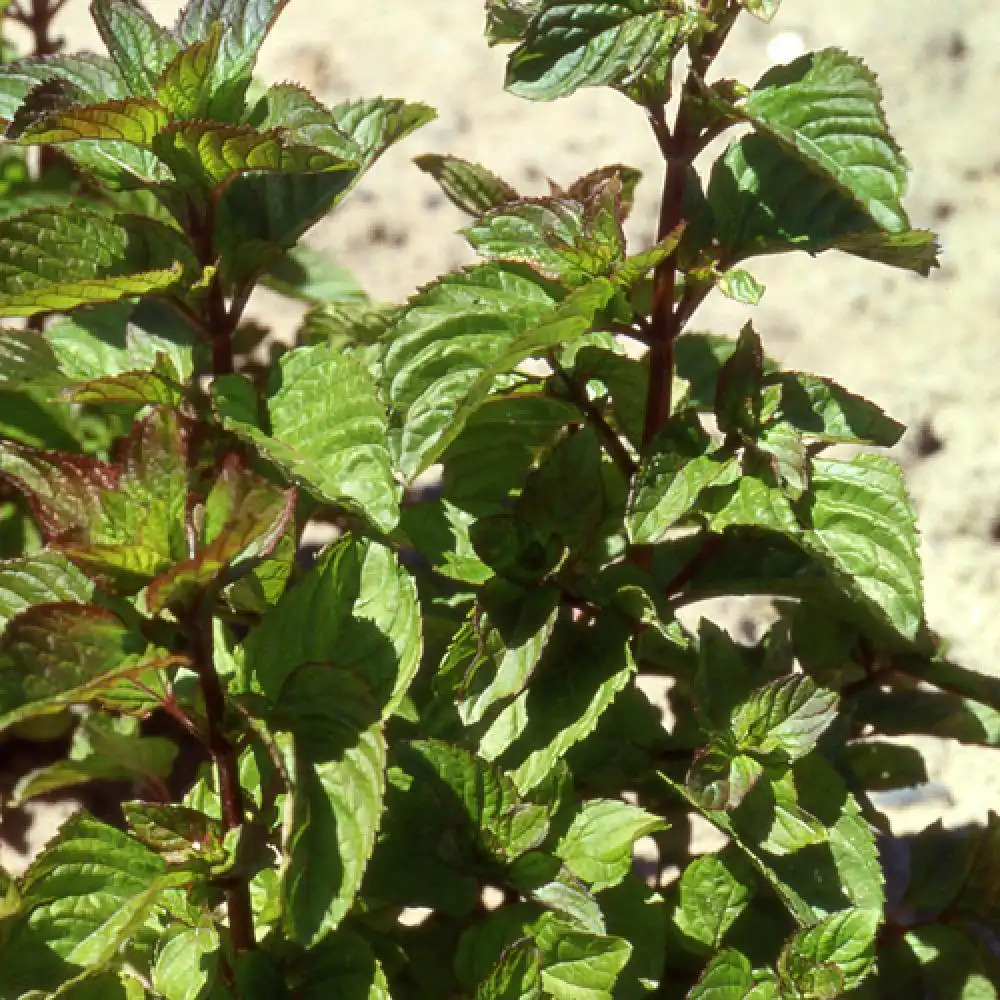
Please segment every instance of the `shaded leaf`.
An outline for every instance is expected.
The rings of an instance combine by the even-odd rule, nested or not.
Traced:
[[[524,938],[506,949],[487,979],[481,982],[476,989],[475,1000],[542,1000],[541,976],[541,956],[535,944],[529,938]]]
[[[519,694],[527,684],[551,634],[558,612],[558,592],[552,588],[535,588],[528,590],[500,587],[484,593],[479,606],[473,613],[470,620],[456,636],[447,655],[448,670],[460,671],[461,680],[457,695],[460,718],[467,727],[480,722],[493,706]]]
[[[565,657],[547,667],[528,690],[522,706],[517,700],[494,723],[492,736],[499,736],[514,715],[523,713],[524,719],[513,739],[504,738],[498,746],[489,746],[494,741],[488,733],[479,752],[489,759],[495,759],[502,753],[499,763],[510,771],[519,790],[524,794],[542,782],[566,751],[593,731],[603,713],[628,682],[635,669],[628,643],[630,631],[626,621],[606,611],[591,627],[578,627],[571,636],[568,649],[553,648],[552,655]],[[573,684],[566,685],[564,672],[572,670]]]
[[[334,664],[343,669],[356,671],[370,686],[384,718],[398,706],[417,669],[421,651],[420,623],[414,582],[389,550],[374,542],[360,542],[349,537],[330,547],[314,568],[285,593],[277,605],[266,614],[244,643],[246,666],[253,687],[274,703],[292,672],[304,664]]]
[[[183,663],[185,657],[168,654],[151,646],[141,634],[130,629],[109,611],[92,604],[57,603],[36,605],[10,620],[0,642],[0,729],[5,729],[25,719],[57,712],[66,706],[94,701],[113,703],[119,682],[130,676]]]
[[[311,764],[299,763],[291,808],[291,824],[282,886],[284,925],[288,934],[295,940],[310,945],[337,926],[351,908],[375,844],[385,789],[386,748],[380,726],[374,726],[357,735],[357,744],[346,749],[340,759]]]
[[[544,839],[548,829],[547,807],[523,801],[510,778],[498,767],[485,761],[468,751],[436,740],[423,740],[410,745],[436,777],[441,786],[436,794],[445,815],[457,813],[470,828],[478,847],[501,861],[511,861],[538,846]]]
[[[644,456],[633,484],[626,522],[630,537],[634,544],[647,545],[661,541],[678,522],[695,508],[701,491],[711,485],[731,483],[740,471],[735,459],[718,452],[693,413],[689,411],[672,417],[658,433]]]
[[[509,56],[506,86],[513,94],[537,100],[549,100],[569,95],[581,87],[611,85],[640,102],[667,98],[672,60],[690,35],[705,23],[702,14],[665,5],[655,0],[630,0],[612,3],[571,3],[564,0],[547,0],[526,26],[523,43]]]
[[[686,777],[686,784],[693,801],[706,810],[732,810],[739,806],[762,777],[763,767],[754,757],[739,753],[734,754],[718,747],[711,747],[696,755]]]
[[[293,248],[273,263],[262,277],[262,283],[284,295],[311,303],[355,303],[368,307],[367,297],[350,272],[333,261],[326,255],[302,244]]]
[[[778,418],[789,423],[806,436],[822,441],[865,443],[890,448],[897,443],[905,430],[904,426],[887,415],[876,405],[848,391],[829,379],[797,372],[783,372],[764,377],[764,385],[780,385],[782,392]]]

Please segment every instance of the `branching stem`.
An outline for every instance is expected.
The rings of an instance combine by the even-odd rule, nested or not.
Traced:
[[[588,397],[586,388],[560,366],[554,354],[550,352],[549,363],[554,371],[562,380],[569,398],[580,410],[603,439],[611,459],[618,465],[627,482],[631,480],[636,471],[636,465],[616,431],[607,421],[601,411]]]

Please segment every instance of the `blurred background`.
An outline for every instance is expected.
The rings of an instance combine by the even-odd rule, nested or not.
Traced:
[[[786,0],[771,26],[744,17],[715,72],[752,84],[767,67],[818,47],[839,46],[863,58],[882,80],[889,123],[913,166],[908,204],[913,225],[937,230],[943,245],[942,266],[929,280],[831,252],[816,262],[797,254],[752,263],[769,291],[756,309],[712,297],[695,317],[694,327],[732,335],[751,317],[769,353],[785,366],[826,374],[874,400],[911,428],[894,453],[906,470],[920,519],[929,621],[949,641],[951,657],[977,670],[1000,673],[1000,368],[1000,252],[995,245],[1000,205],[1000,3],[978,0]],[[314,230],[309,241],[351,271],[374,299],[401,300],[438,274],[473,258],[458,230],[467,220],[438,193],[436,184],[408,159],[422,152],[449,152],[484,164],[527,194],[544,192],[549,177],[561,184],[603,164],[626,163],[645,172],[628,234],[633,252],[652,242],[663,166],[643,114],[620,95],[589,90],[554,104],[531,104],[502,92],[505,52],[486,48],[481,0],[292,0],[264,47],[257,71],[262,81],[297,80],[326,102],[378,94],[423,101],[437,108],[440,118],[388,154],[337,213]],[[894,803],[898,830],[919,829],[940,815],[949,826],[984,818],[989,808],[1000,809],[1000,754],[935,742],[926,748],[934,782]],[[100,47],[84,0],[69,0],[55,27],[72,49]],[[252,305],[259,319],[281,331],[295,325],[288,301],[261,294]],[[172,0],[147,0],[160,21],[170,24],[180,4]]]

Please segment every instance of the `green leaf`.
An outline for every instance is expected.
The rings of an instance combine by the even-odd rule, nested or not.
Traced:
[[[487,0],[486,6],[487,16],[486,36],[491,46],[507,42],[513,43],[522,40],[530,19],[542,8],[544,0]]]
[[[770,22],[777,13],[782,0],[740,0],[741,5],[748,11],[756,17],[765,22]]]
[[[78,102],[72,94],[54,106],[33,90],[8,128],[7,137],[23,145],[36,145],[40,143],[56,143],[65,145],[63,152],[81,168],[114,189],[135,187],[136,183],[148,185],[168,181],[170,172],[149,149],[169,120],[167,111],[149,98],[136,97],[90,104]],[[39,91],[54,84],[40,84]]]
[[[688,10],[680,12],[674,7],[665,8],[659,0],[617,0],[611,3],[571,3],[566,0],[545,0],[527,26],[524,40],[508,59],[506,87],[514,94],[536,100],[550,100],[569,95],[581,87],[611,85],[639,102],[667,99],[672,60],[691,34],[705,23],[703,14]]]
[[[85,304],[116,301],[125,297],[163,293],[176,286],[194,266],[192,253],[177,232],[150,219],[128,216],[111,217],[80,209],[70,213],[41,209],[0,221],[0,316],[28,316],[47,311],[66,311]]]
[[[630,958],[632,948],[626,939],[589,933],[577,929],[550,914],[545,914],[539,922],[535,934],[537,944],[542,955],[542,986],[545,994],[559,1000],[610,1000],[615,982]]]
[[[906,639],[914,639],[923,620],[923,595],[915,516],[898,464],[880,455],[862,454],[849,461],[816,458],[813,463],[813,501],[810,510],[810,527],[803,535],[801,544],[806,551],[822,560],[832,571],[834,580],[846,596],[863,603],[872,614]]]
[[[760,302],[766,289],[764,285],[749,271],[739,268],[731,268],[722,274],[718,281],[717,286],[720,292],[728,298],[743,304],[756,305]]]
[[[548,830],[547,811],[545,805],[535,805],[522,801],[512,780],[498,767],[485,761],[468,751],[436,740],[423,740],[410,745],[435,778],[435,794],[445,817],[454,816],[468,826],[479,849],[504,862],[512,861],[540,845]],[[414,776],[421,781],[420,770]]]
[[[566,426],[578,419],[578,410],[568,403],[533,393],[490,398],[471,415],[462,431],[449,446],[442,457],[442,494],[447,501],[467,510],[483,514],[487,509],[498,511],[508,504],[509,496],[521,487],[531,467],[545,452],[553,447]]]
[[[514,188],[481,165],[454,156],[437,154],[424,154],[414,158],[414,163],[423,171],[435,179],[448,199],[461,210],[478,217],[489,210],[516,200],[519,196]]]
[[[298,667],[307,664],[335,664],[342,669],[354,671],[368,683],[385,718],[397,708],[417,669],[421,653],[420,621],[414,582],[390,550],[374,542],[361,542],[349,537],[330,547],[312,570],[269,611],[244,642],[246,665],[252,688],[276,703],[285,682]]]
[[[778,751],[790,761],[803,757],[813,749],[820,736],[830,725],[837,716],[839,698],[835,693],[818,687],[810,677],[804,674],[795,674],[774,681],[756,691],[736,709],[731,721],[732,731],[738,745],[744,750],[751,749],[768,754]]]
[[[165,355],[176,376],[185,380],[193,375],[196,335],[190,327],[175,320],[173,310],[157,299],[148,299],[137,306],[127,303],[115,303],[77,310],[71,317],[61,317],[50,324],[44,335],[57,357],[60,369],[69,380],[80,381],[106,378],[139,370],[148,371],[168,367],[159,361],[160,355]]]
[[[620,184],[613,178],[605,187],[585,201],[562,197],[509,201],[486,211],[475,224],[463,231],[473,248],[486,259],[526,264],[544,277],[571,287],[582,285],[592,278],[609,275],[625,258],[625,238],[621,227]]]
[[[385,788],[386,747],[380,726],[373,726],[357,735],[357,744],[346,749],[340,759],[298,764],[292,803],[286,865],[282,882],[283,912],[286,932],[295,940],[310,945],[338,926],[352,906],[374,846],[382,811]]]
[[[166,607],[190,607],[207,587],[221,577],[230,582],[246,574],[274,552],[293,516],[295,497],[294,490],[281,491],[266,480],[248,473],[240,467],[240,460],[233,455],[224,465],[205,502],[206,519],[200,544],[192,557],[176,562],[151,582],[147,590],[147,607],[154,614]]]
[[[111,376],[79,382],[65,387],[59,395],[60,401],[98,405],[116,403],[138,407],[149,405],[177,408],[184,404],[183,388],[172,379],[156,372],[144,371],[130,371]]]
[[[707,855],[697,858],[686,867],[679,880],[677,905],[673,913],[673,923],[683,936],[685,943],[702,951],[715,951],[719,949],[728,931],[749,905],[755,894],[756,880],[752,871],[747,869],[746,862],[739,864],[739,857],[728,852],[725,856]]]
[[[541,971],[541,955],[535,944],[527,937],[508,947],[488,977],[479,984],[475,993],[476,1000],[542,1000]]]
[[[179,749],[173,741],[162,737],[139,735],[137,720],[130,718],[114,719],[102,714],[94,713],[86,718],[74,731],[68,757],[28,773],[16,785],[10,800],[12,806],[18,806],[38,796],[65,789],[96,779],[141,781],[161,785],[171,772]]]
[[[905,190],[908,165],[889,132],[882,105],[882,95],[874,74],[859,60],[838,49],[827,49],[803,56],[788,65],[772,68],[758,81],[739,108],[740,116],[761,132],[791,150],[814,170],[833,178],[838,189],[856,202],[878,227],[889,232],[902,232],[910,227],[901,200]]]
[[[332,107],[330,112],[337,129],[352,140],[361,152],[360,164],[362,170],[366,170],[392,146],[437,117],[436,111],[423,103],[409,103],[397,98],[378,97],[348,101]]]
[[[662,541],[677,523],[694,509],[702,490],[712,485],[731,483],[739,473],[738,462],[713,449],[711,440],[692,411],[686,411],[671,418],[657,434],[644,457],[633,483],[626,523],[632,543],[639,545],[650,545]]]
[[[656,831],[666,829],[668,824],[659,817],[635,806],[612,800],[591,800],[584,804],[554,848],[555,855],[563,859],[571,872],[591,885],[595,892],[619,884],[631,869],[635,842],[640,838]]]
[[[118,68],[110,59],[91,53],[69,55],[58,53],[52,55],[22,59],[4,63],[0,81],[0,118],[11,120],[30,92],[39,84],[57,80],[70,84],[85,102],[97,103],[102,101],[122,99],[128,97],[128,90]]]
[[[236,376],[217,378],[214,388],[215,403],[224,426],[257,445],[268,458],[320,500],[344,506],[367,517],[382,530],[392,530],[398,519],[398,487],[393,478],[386,443],[387,417],[371,375],[356,359],[342,355],[331,347],[321,346],[295,349],[283,355],[274,374],[267,404],[270,434],[253,425],[234,404]]]
[[[744,955],[733,949],[726,949],[715,956],[705,969],[694,987],[688,995],[688,1000],[778,1000],[779,994],[777,985],[769,974],[759,978],[753,972],[749,961]]]
[[[779,385],[781,389],[781,403],[776,418],[788,423],[804,435],[825,442],[865,443],[882,447],[891,447],[897,444],[906,427],[888,416],[876,405],[850,392],[829,379],[797,372],[782,372],[764,377],[764,386]]]
[[[84,605],[92,599],[93,583],[60,553],[48,549],[18,558],[0,561],[0,633],[5,629],[9,621],[24,611],[37,605],[76,602]]]
[[[170,409],[156,409],[137,424],[121,449],[122,461],[113,465],[83,456],[44,452],[0,442],[0,474],[28,496],[34,516],[46,537],[76,563],[109,586],[133,592],[187,551],[185,512],[187,499],[186,429],[180,417]]]
[[[222,33],[222,27],[217,23],[212,25],[205,39],[180,50],[162,69],[155,81],[155,98],[176,120],[197,120],[209,117],[214,93],[213,80],[219,58]]]
[[[293,248],[271,265],[261,281],[270,288],[287,296],[309,303],[348,303],[368,307],[367,297],[350,272],[333,261],[326,255],[302,244]]]
[[[698,509],[707,516],[709,529],[715,533],[720,533],[731,527],[762,528],[796,538],[800,531],[799,522],[784,492],[775,486],[770,474],[767,479],[754,475],[745,475],[726,485],[720,484],[704,489],[698,499]]]
[[[606,611],[590,626],[578,627],[566,637],[568,648],[563,649],[559,662],[548,665],[529,688],[521,710],[527,721],[514,740],[504,742],[501,765],[511,771],[515,784],[523,794],[540,784],[567,750],[592,732],[602,714],[627,684],[636,668],[628,644],[630,632],[627,622]],[[519,702],[514,702],[494,724],[495,732],[502,731],[510,713],[519,711]],[[502,750],[479,751],[489,759],[495,759]],[[572,673],[573,685],[565,683],[567,669]]]
[[[779,960],[778,971],[805,992],[818,967],[829,966],[838,973],[839,988],[835,994],[823,994],[832,998],[854,989],[868,976],[875,964],[875,937],[878,926],[878,915],[869,910],[849,909],[832,915],[806,929],[798,931],[787,943]]]
[[[551,635],[558,613],[558,592],[553,588],[533,588],[528,590],[500,585],[484,592],[479,605],[455,638],[447,654],[448,668],[462,678],[457,694],[459,715],[466,726],[475,725],[483,719],[492,707],[518,695],[524,689]]]
[[[575,291],[556,307],[546,287],[508,267],[488,265],[443,278],[420,292],[390,334],[392,341],[384,361],[388,402],[402,424],[397,451],[400,468],[409,480],[432,463],[460,432],[467,419],[485,400],[497,376],[513,371],[519,363],[556,345],[572,341],[589,331],[597,313],[610,302],[613,287],[601,278]]]
[[[66,381],[59,369],[58,360],[50,345],[42,335],[32,330],[0,329],[0,387],[7,389],[37,389],[48,394],[63,387]]]
[[[221,986],[222,962],[219,933],[213,925],[183,929],[165,941],[158,951],[152,974],[152,984],[157,993],[166,1000],[196,1000],[200,997],[209,995]]]
[[[56,712],[69,705],[98,701],[113,701],[116,685],[127,677],[185,662],[184,657],[167,654],[151,646],[141,634],[130,629],[114,615],[99,606],[90,604],[57,603],[35,605],[8,622],[0,644],[0,731],[23,720]]]
[[[800,249],[814,253],[834,247],[926,274],[936,263],[937,247],[932,234],[911,230],[901,201],[906,186],[907,164],[887,129],[876,79],[861,62],[836,49],[826,49],[767,72],[740,106],[720,104],[722,111],[753,125],[758,132],[735,142],[714,169],[708,195],[729,260],[736,261],[755,254]]]
[[[157,77],[179,50],[179,45],[171,32],[160,26],[144,8],[133,0],[94,0],[91,7],[92,15],[99,32],[130,91],[137,96],[152,96]]]
[[[214,122],[200,121],[196,122],[178,122],[167,126],[156,135],[151,144],[154,151],[182,183],[197,185],[214,192],[239,174],[253,172],[304,174],[317,174],[342,171],[352,177],[357,164],[316,147],[289,142],[281,131],[262,132],[249,126],[223,125]]]
[[[732,810],[739,806],[762,777],[762,765],[755,758],[745,754],[734,754],[725,749],[713,746],[697,754],[687,774],[686,785],[693,800],[701,807],[708,810]]]
[[[259,50],[272,26],[288,0],[190,0],[179,15],[174,35],[187,47],[208,38],[216,22],[223,27],[219,57],[215,78],[218,84],[249,78],[256,61]]]
[[[27,871],[21,884],[22,902],[0,945],[0,989],[6,995],[17,996],[32,988],[49,991],[85,968],[99,969],[115,957],[121,947],[135,938],[169,882],[165,864],[152,852],[124,834],[81,813],[70,819]]]

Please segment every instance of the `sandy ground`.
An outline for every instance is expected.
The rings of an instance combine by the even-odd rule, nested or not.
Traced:
[[[994,435],[1000,424],[1000,372],[995,361],[1000,299],[1000,258],[991,241],[1000,215],[1000,124],[992,97],[1000,83],[1000,4],[994,0],[788,0],[771,27],[746,17],[719,66],[719,73],[752,83],[772,61],[833,44],[863,57],[881,76],[890,123],[914,167],[909,204],[914,224],[939,230],[944,246],[943,267],[928,281],[840,255],[782,257],[753,266],[770,290],[756,310],[710,299],[698,317],[698,327],[733,333],[752,316],[769,352],[785,364],[827,374],[877,401],[912,428],[898,448],[920,514],[929,620],[951,643],[954,657],[982,671],[1000,670],[1000,451]],[[646,171],[629,234],[636,247],[651,240],[662,165],[641,113],[619,95],[591,90],[554,104],[531,104],[502,92],[504,54],[483,44],[481,0],[292,0],[261,53],[261,79],[301,81],[326,101],[381,94],[428,102],[439,110],[439,119],[387,155],[340,211],[314,231],[311,241],[354,271],[374,297],[398,300],[437,274],[472,259],[457,230],[465,221],[408,160],[420,152],[445,151],[479,161],[527,192],[542,192],[547,177],[566,182],[598,165],[623,161]],[[900,828],[917,828],[945,811],[948,824],[984,818],[989,808],[1000,809],[1000,755],[937,743],[928,749],[934,776],[948,789],[898,813]],[[83,0],[72,0],[59,24],[80,48],[95,45]],[[287,306],[263,295],[254,306],[280,328],[291,322]],[[170,0],[148,0],[160,20],[169,21],[179,5]]]

